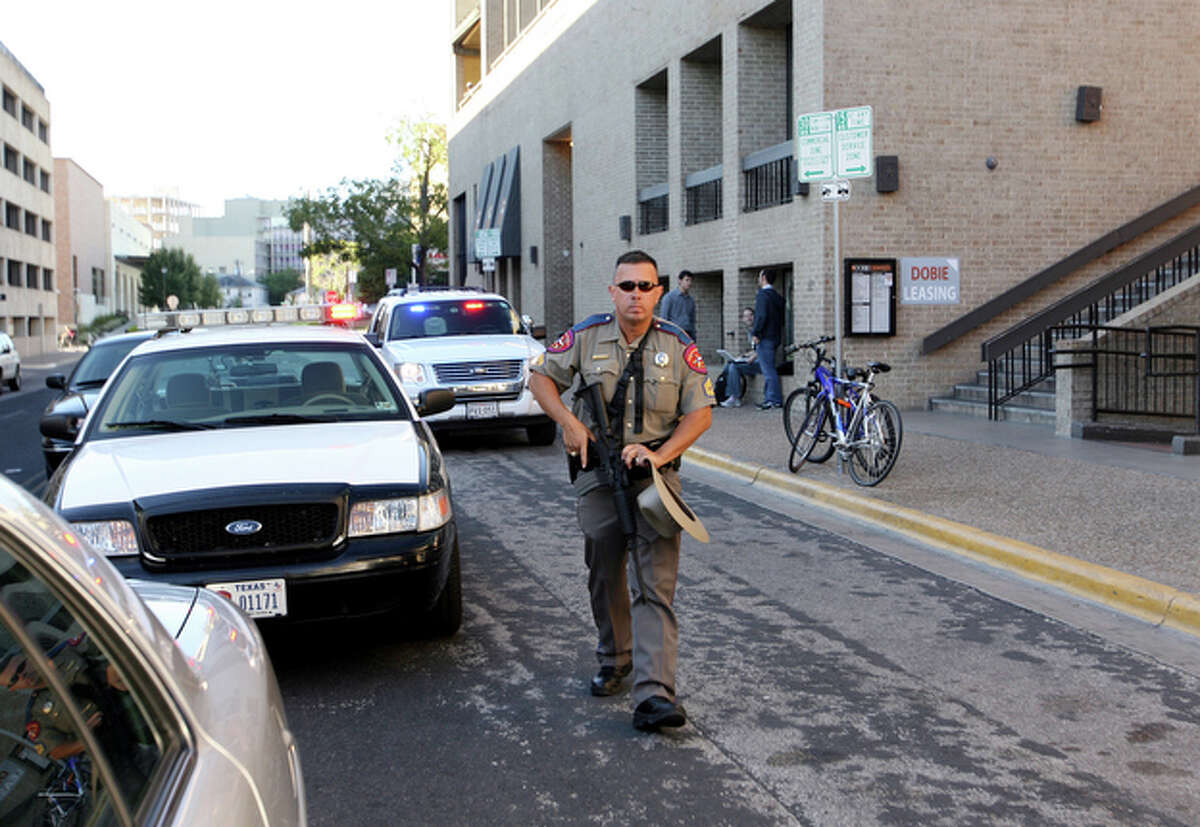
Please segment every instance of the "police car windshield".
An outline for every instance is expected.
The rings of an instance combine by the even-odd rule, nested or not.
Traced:
[[[361,420],[409,419],[409,410],[388,382],[369,347],[351,348],[309,343],[276,343],[189,348],[135,355],[111,381],[112,385],[95,414],[96,422],[89,438],[112,438],[168,430],[182,430],[279,426]]]
[[[102,340],[93,346],[83,355],[69,379],[72,386],[93,385],[103,384],[122,360],[133,348],[142,343],[143,339],[136,337],[109,341]]]
[[[422,301],[398,305],[393,309],[387,339],[393,339],[477,335],[505,335],[516,334],[521,331],[519,318],[506,301],[499,299],[463,299]]]

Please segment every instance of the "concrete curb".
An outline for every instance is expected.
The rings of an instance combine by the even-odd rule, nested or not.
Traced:
[[[739,479],[747,485],[764,485],[778,492],[794,495],[846,517],[868,522],[943,549],[1067,591],[1155,625],[1165,625],[1200,638],[1200,596],[1132,575],[891,503],[693,446],[683,455],[686,462]]]

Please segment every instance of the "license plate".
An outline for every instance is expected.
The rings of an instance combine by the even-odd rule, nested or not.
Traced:
[[[266,617],[283,616],[287,614],[286,581],[281,578],[262,580],[207,584],[206,588],[219,594],[231,601],[250,617]]]
[[[466,419],[477,419],[496,418],[498,415],[498,403],[494,401],[487,401],[483,402],[468,402],[466,406]]]

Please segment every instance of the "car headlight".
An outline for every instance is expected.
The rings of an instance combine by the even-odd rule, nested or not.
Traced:
[[[445,488],[436,492],[413,497],[358,502],[353,505],[350,512],[349,533],[351,537],[396,533],[433,530],[445,524],[452,516],[450,498]]]
[[[75,531],[97,551],[109,557],[136,556],[139,552],[138,542],[134,526],[127,520],[97,522],[81,522],[72,524]]]
[[[424,384],[426,381],[426,376],[423,364],[412,362],[401,362],[394,365],[394,371],[402,383],[411,384]]]

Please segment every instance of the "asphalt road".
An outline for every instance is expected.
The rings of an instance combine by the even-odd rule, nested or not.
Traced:
[[[395,622],[333,624],[269,634],[268,642],[303,759],[311,824],[471,823],[842,824],[890,823],[1193,824],[1200,822],[1200,791],[1194,759],[1200,750],[1200,653],[1191,639],[1154,636],[1136,621],[1072,604],[1061,596],[923,551],[786,501],[747,501],[718,477],[685,473],[685,495],[714,536],[707,546],[685,538],[677,605],[681,623],[680,694],[691,720],[682,730],[652,736],[632,730],[630,697],[592,698],[585,686],[595,667],[580,542],[559,448],[532,448],[517,434],[510,441],[445,439],[461,541],[466,618],[463,630],[449,640],[422,640]],[[0,469],[33,491],[44,485],[35,422],[50,392],[31,370],[21,392],[0,394]]]
[[[680,694],[692,721],[681,731],[649,736],[632,730],[629,696],[596,700],[585,690],[595,662],[580,543],[558,448],[532,449],[518,437],[499,449],[464,440],[446,441],[461,537],[466,614],[464,629],[452,640],[422,641],[383,629],[344,625],[271,643],[290,718],[300,738],[313,824],[467,823],[844,824],[885,823],[1186,824],[1200,822],[1200,791],[1193,759],[1200,751],[1200,679],[1193,673],[886,554],[778,508],[752,504],[692,478],[684,489],[714,536],[709,546],[685,539],[677,606],[681,621]]]

